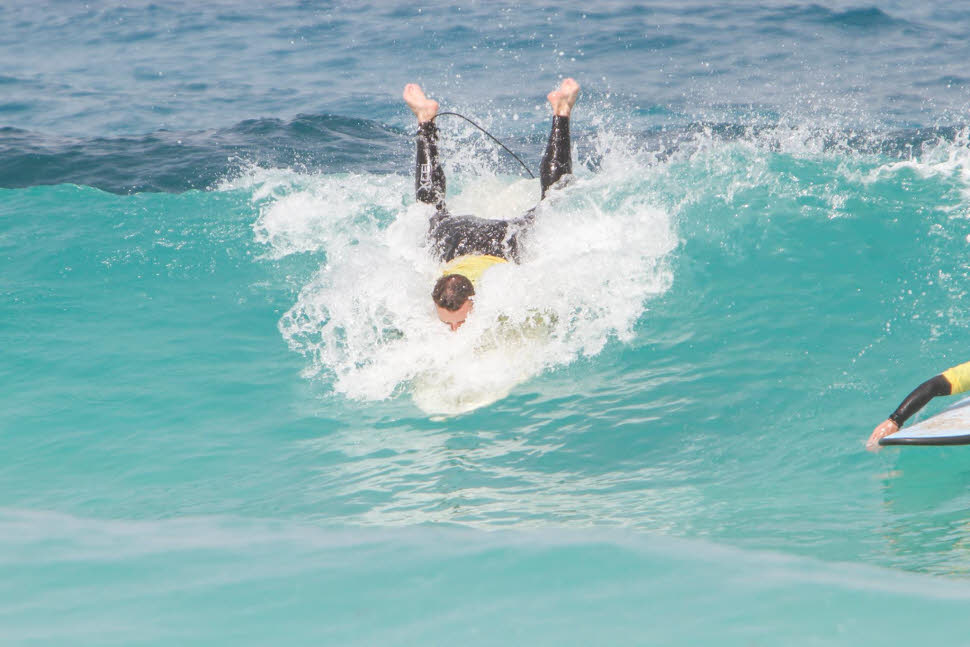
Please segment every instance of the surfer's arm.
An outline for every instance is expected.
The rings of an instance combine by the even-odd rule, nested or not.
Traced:
[[[930,379],[921,384],[908,395],[887,420],[877,426],[868,439],[866,446],[871,450],[877,449],[879,440],[884,437],[896,432],[909,418],[924,407],[929,401],[938,396],[949,395],[960,392],[954,389],[950,379],[951,372],[964,368],[970,370],[970,363],[949,370]]]
[[[940,374],[921,384],[908,395],[888,419],[900,427],[913,415],[924,407],[934,397],[952,394],[952,386],[945,374]]]

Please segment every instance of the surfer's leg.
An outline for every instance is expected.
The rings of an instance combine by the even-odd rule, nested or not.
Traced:
[[[569,125],[569,119],[571,111],[580,90],[578,83],[570,77],[561,82],[559,88],[549,93],[547,98],[553,110],[553,117],[552,128],[544,155],[540,167],[540,172],[542,197],[544,197],[548,189],[558,181],[564,175],[571,173],[571,151]]]
[[[415,178],[416,200],[435,205],[438,212],[445,212],[445,174],[439,163],[437,147],[437,130],[433,120],[438,110],[438,102],[427,98],[418,84],[407,84],[404,89],[403,97],[418,119],[417,147]]]
[[[561,82],[560,87],[546,95],[553,111],[552,129],[540,167],[541,197],[544,198],[548,189],[554,186],[563,176],[571,173],[571,146],[569,124],[571,110],[578,96],[580,88],[577,82],[570,77]],[[524,215],[509,222],[508,232],[506,236],[509,252],[508,256],[517,262],[519,261],[520,235],[528,231],[535,221],[537,207],[533,207]]]

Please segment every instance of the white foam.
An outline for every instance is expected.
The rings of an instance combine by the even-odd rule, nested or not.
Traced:
[[[380,222],[379,216],[399,209],[401,205],[401,193],[407,183],[398,177],[348,174],[307,176],[282,175],[278,172],[254,172],[248,178],[255,186],[253,201],[263,203],[260,215],[253,227],[256,241],[267,245],[271,256],[277,258],[295,253],[318,251],[333,253],[348,245],[352,245],[362,235],[368,235]]]
[[[667,289],[673,277],[662,260],[677,244],[669,214],[653,205],[642,181],[650,163],[625,150],[594,174],[580,169],[570,185],[554,194],[539,207],[536,225],[526,241],[523,262],[490,268],[477,287],[475,311],[456,333],[437,320],[429,292],[442,269],[425,248],[429,207],[413,202],[413,180],[407,176],[347,175],[287,176],[276,173],[248,178],[261,209],[253,231],[271,258],[306,252],[324,252],[326,261],[279,323],[280,330],[289,345],[309,358],[308,375],[321,375],[332,381],[334,390],[354,399],[381,400],[407,390],[425,412],[452,414],[472,409],[504,396],[518,383],[542,372],[600,352],[611,338],[628,339],[649,298]],[[449,174],[449,206],[452,212],[504,218],[519,216],[538,199],[538,181],[486,175],[470,176]]]
[[[936,177],[955,178],[963,187],[962,192],[964,199],[970,199],[970,131],[964,129],[951,141],[942,140],[932,145],[924,146],[918,155],[906,160],[891,162],[880,166],[872,171],[865,179],[869,182],[874,182],[886,176],[892,176],[903,170],[908,170],[923,178]]]

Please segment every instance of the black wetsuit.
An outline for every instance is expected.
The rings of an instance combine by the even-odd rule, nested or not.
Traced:
[[[519,218],[507,220],[490,220],[467,215],[450,215],[445,204],[445,175],[438,159],[436,125],[431,121],[420,124],[417,139],[417,155],[415,184],[417,200],[434,205],[437,211],[430,219],[429,236],[435,256],[445,262],[464,255],[489,255],[518,262],[520,249],[519,235],[534,222],[534,208]],[[541,197],[545,197],[547,190],[565,175],[571,173],[569,117],[554,116],[550,136],[540,168]]]
[[[940,396],[951,395],[953,391],[953,386],[944,374],[940,374],[923,383],[911,392],[889,417],[897,426],[902,427],[905,422],[935,397]]]

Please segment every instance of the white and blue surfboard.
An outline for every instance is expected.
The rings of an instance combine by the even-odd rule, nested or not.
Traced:
[[[961,445],[970,444],[970,396],[959,401],[941,412],[913,425],[880,439],[879,445]]]

